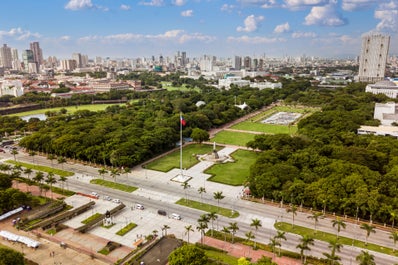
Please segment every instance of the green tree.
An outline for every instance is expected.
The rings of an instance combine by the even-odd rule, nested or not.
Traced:
[[[12,156],[13,154],[14,160],[15,162],[16,160],[16,155],[20,153],[15,149],[12,149],[11,152]]]
[[[23,265],[25,264],[23,254],[11,249],[3,247],[0,247],[0,253],[1,259],[0,264],[5,265]]]
[[[213,211],[213,212],[208,213],[207,215],[208,217],[211,222],[211,236],[213,236],[214,225],[214,221],[218,219],[218,214],[217,216],[216,212]]]
[[[362,250],[360,254],[357,256],[356,257],[356,261],[360,262],[359,263],[359,265],[376,265],[375,261],[374,260],[374,256],[368,252]]]
[[[188,225],[186,226],[185,227],[185,233],[187,236],[187,241],[189,245],[189,238],[190,232],[193,232],[194,230],[192,227],[192,225]]]
[[[228,234],[231,232],[228,227],[226,227],[224,226],[222,230],[220,231],[224,233],[224,242],[226,242],[227,233]]]
[[[53,193],[52,189],[53,183],[54,185],[57,181],[54,174],[55,173],[49,172],[46,177],[45,181],[50,187],[51,193],[51,197],[53,200]]]
[[[114,182],[116,182],[116,177],[120,175],[120,172],[118,168],[112,168],[110,174],[111,177],[114,178]]]
[[[200,193],[201,200],[201,204],[203,204],[203,193],[206,193],[206,191],[205,187],[199,187],[198,190],[199,195]]]
[[[255,228],[255,236],[257,236],[258,229],[261,227],[262,227],[262,225],[261,220],[260,220],[256,218],[254,219],[252,219],[252,221],[250,225],[250,226]],[[254,243],[254,249],[256,249],[256,240]]]
[[[307,217],[307,218],[315,220],[314,221],[314,232],[316,235],[317,231],[317,223],[319,222],[319,218],[323,215],[321,212],[312,212],[312,215],[308,216]]]
[[[63,164],[67,162],[67,161],[65,157],[60,156],[60,157],[57,158],[58,165],[59,164],[61,164],[63,170],[64,168]]]
[[[297,205],[296,207],[293,203],[291,206],[291,207],[286,209],[286,211],[287,213],[291,213],[292,215],[292,228],[294,228],[294,223],[295,217],[297,214]]]
[[[216,201],[217,200],[218,207],[218,211],[219,211],[219,207],[220,201],[221,200],[225,198],[225,196],[224,196],[222,191],[218,191],[213,193],[213,197]]]
[[[196,228],[201,234],[201,243],[203,246],[204,242],[203,243],[205,232],[208,227],[208,226],[207,222],[203,222],[199,221],[197,226]]]
[[[40,197],[42,193],[42,182],[44,179],[44,173],[40,171],[37,171],[33,179],[33,181],[35,181],[39,187],[40,193]]]
[[[276,236],[275,234],[275,237],[278,241],[280,246],[279,250],[279,254],[277,255],[281,256],[281,249],[282,239],[286,241],[287,239],[285,235],[287,233],[283,231],[279,231],[278,229],[277,234]]]
[[[300,239],[300,243],[295,247],[299,249],[300,249],[301,260],[305,265],[306,261],[306,255],[305,255],[307,250],[309,251],[312,249],[308,246],[313,245],[314,245],[314,239],[311,237],[307,235],[305,235]]]
[[[162,233],[164,230],[164,236],[167,236],[167,230],[171,228],[169,226],[165,224],[166,225],[163,225],[162,229]]]
[[[251,265],[251,262],[245,257],[240,257],[237,262],[237,265]]]
[[[365,246],[366,244],[367,246],[368,240],[368,239],[371,233],[376,233],[375,226],[365,223],[364,223],[362,224],[361,224],[360,228],[364,230],[365,230],[366,234]]]
[[[337,219],[330,221],[332,222],[332,226],[335,227],[337,226],[337,235],[336,233],[337,240],[339,238],[339,234],[341,230],[341,228],[345,229],[346,228],[346,224],[345,221],[339,218],[335,218]]]
[[[278,238],[274,237],[269,239],[271,240],[270,241],[269,246],[270,246],[274,257],[275,257],[276,253],[276,249],[277,247],[281,247],[281,243],[279,242]]]
[[[98,168],[98,172],[100,175],[100,177],[101,175],[104,181],[104,175],[108,173],[108,171],[103,167],[99,169]]]
[[[194,128],[192,131],[191,136],[192,140],[196,142],[201,143],[205,141],[209,140],[209,133],[206,131],[199,128]]]
[[[336,255],[336,251],[339,252],[341,251],[341,247],[344,246],[336,240],[337,241],[334,241],[330,242],[328,247],[332,250],[331,251],[330,253],[323,253],[327,260],[329,265],[332,265],[339,264],[338,261],[342,259],[340,257]]]
[[[394,246],[394,253],[396,250],[396,244],[398,240],[398,232],[396,231],[391,231],[391,233],[389,237],[389,238],[393,240]]]
[[[245,235],[247,239],[248,243],[253,239],[255,239],[255,236],[252,231],[249,231],[245,233]]]
[[[198,247],[194,245],[190,245],[188,244],[176,249],[171,253],[170,254],[168,258],[168,264],[171,265],[188,265],[186,264],[195,265],[207,265],[208,263],[208,258],[203,250]]]
[[[183,187],[185,194],[185,200],[187,204],[188,201],[188,197],[187,190],[191,187],[190,184],[189,185],[187,181],[184,182],[180,185]]]
[[[35,164],[35,162],[34,158],[36,154],[36,152],[32,150],[30,150],[28,154],[30,154],[28,155],[32,157],[32,163]]]
[[[234,237],[236,233],[239,229],[238,224],[237,226],[237,222],[230,222],[229,225],[228,229],[230,230],[232,236],[232,240],[231,241],[233,245],[234,242]]]

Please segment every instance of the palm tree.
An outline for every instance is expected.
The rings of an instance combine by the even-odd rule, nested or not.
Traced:
[[[307,235],[304,235],[300,240],[300,244],[299,244],[295,247],[300,249],[301,260],[305,265],[306,261],[306,258],[305,251],[310,250],[311,250],[309,246],[310,245],[314,245],[314,239],[311,237]],[[303,259],[304,257],[304,261]]]
[[[286,209],[287,214],[288,213],[292,213],[292,228],[294,228],[294,219],[296,214],[297,216],[297,205],[296,207],[293,203],[291,206],[291,207]]]
[[[108,171],[103,167],[99,169],[98,172],[100,175],[101,176],[103,177],[103,181],[104,179],[104,175],[108,173]]]
[[[228,224],[230,225],[229,226],[228,228],[231,232],[232,238],[231,242],[234,243],[234,237],[236,233],[239,229],[238,224],[237,226],[237,222],[232,222]]]
[[[341,218],[336,218],[336,219],[331,221],[333,226],[333,227],[337,226],[337,235],[336,233],[337,239],[339,238],[339,234],[341,230],[341,228],[345,229],[346,228],[346,224],[345,221],[340,219]]]
[[[14,161],[16,161],[16,156],[18,153],[19,152],[15,149],[13,149],[12,148],[11,153],[14,157]]]
[[[359,265],[376,265],[375,261],[374,260],[374,256],[368,252],[362,250],[360,254],[356,257],[356,261],[360,262],[359,263]]]
[[[29,186],[31,183],[30,175],[32,174],[33,170],[30,168],[25,168],[24,173],[25,174],[28,176],[27,190],[29,193]]]
[[[62,168],[63,170],[64,168],[63,164],[66,163],[66,158],[61,156],[57,158],[58,163],[61,164]]]
[[[200,193],[201,200],[201,204],[203,204],[203,193],[206,193],[206,191],[205,187],[199,187],[198,190],[199,195]]]
[[[56,158],[55,155],[51,154],[48,154],[47,159],[49,159],[51,162],[51,167],[53,167],[53,160]]]
[[[256,218],[251,220],[253,221],[251,222],[250,226],[255,228],[256,233],[255,236],[257,235],[258,229],[260,227],[262,227],[261,220],[260,220]],[[256,250],[256,242],[254,242],[254,247]]]
[[[249,241],[255,238],[255,236],[252,231],[249,231],[245,233],[246,239],[247,237],[248,242],[251,242]]]
[[[227,234],[231,233],[230,232],[229,228],[224,226],[222,230],[221,230],[224,234],[224,240],[226,244],[226,238]]]
[[[197,230],[201,232],[201,243],[202,245],[205,243],[203,243],[205,232],[205,231],[208,227],[208,224],[205,222],[199,222],[196,228]]]
[[[181,184],[181,185],[183,188],[185,192],[185,200],[187,204],[188,201],[187,188],[188,190],[191,186],[187,183],[189,182],[187,182],[186,181]]]
[[[30,151],[29,152],[29,156],[32,156],[32,162],[34,165],[35,162],[34,157],[36,154],[36,152],[32,150]]]
[[[123,169],[123,173],[127,174],[126,175],[127,180],[128,179],[128,175],[131,171],[132,170],[128,167],[124,167]]]
[[[221,200],[226,197],[224,196],[222,191],[216,191],[218,192],[214,192],[213,196],[216,201],[217,199],[218,205],[218,213],[219,211],[219,206],[220,200]]]
[[[214,221],[218,219],[218,214],[217,216],[216,212],[212,211],[214,212],[211,212],[208,214],[207,215],[209,219],[211,222],[211,228],[212,226],[211,232],[211,236],[213,236],[214,225],[213,227],[213,225]],[[217,229],[218,231],[218,228]]]
[[[113,179],[114,177],[114,182],[116,182],[116,177],[120,175],[120,172],[118,168],[112,168],[110,174]]]
[[[165,224],[164,226],[163,224],[162,231],[164,231],[164,235],[167,236],[167,230],[171,228],[169,226]]]
[[[44,178],[44,173],[40,171],[38,171],[33,179],[33,181],[34,181],[38,184],[40,191],[40,197],[42,193],[42,185],[41,181],[42,182]]]
[[[286,241],[287,239],[285,235],[285,232],[283,231],[279,231],[278,229],[277,233],[278,234],[274,237],[279,240],[279,246],[280,244],[279,253],[278,255],[280,256],[281,254],[281,244],[282,244],[281,240],[284,239]]]
[[[314,229],[316,235],[317,232],[317,223],[319,222],[319,218],[323,215],[321,212],[312,212],[312,215],[307,217],[308,218],[313,219],[314,221]]]
[[[51,195],[51,199],[53,199],[53,196],[52,185],[58,181],[56,179],[53,172],[49,172],[46,178],[45,182],[50,185]]]
[[[398,232],[396,231],[392,231],[390,236],[388,237],[393,240],[394,244],[394,253],[396,250],[396,244],[398,240]]]
[[[366,231],[366,236],[365,245],[367,245],[369,236],[370,236],[370,233],[376,233],[375,228],[375,227],[366,223],[364,223],[359,227],[362,229]]]
[[[194,231],[194,228],[193,230],[192,225],[187,225],[189,226],[185,226],[185,233],[187,236],[187,241],[189,245],[189,233]]]
[[[394,229],[395,220],[397,217],[397,212],[395,210],[391,210],[390,213],[390,219],[392,222],[392,229]]]
[[[323,254],[326,258],[328,260],[328,264],[333,265],[337,263],[337,262],[342,259],[340,257],[336,255],[336,251],[339,252],[341,251],[341,247],[344,246],[336,240],[337,241],[334,241],[330,242],[328,247],[331,249],[331,253],[323,253]]]
[[[280,247],[281,245],[281,244],[276,237],[272,237],[274,238],[270,238],[270,241],[269,246],[271,247],[273,255],[275,258],[276,247]]]
[[[67,177],[64,176],[60,176],[59,182],[60,180],[61,182],[62,189],[64,192],[64,185],[67,180]]]

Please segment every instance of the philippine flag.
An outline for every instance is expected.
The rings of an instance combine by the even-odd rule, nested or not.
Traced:
[[[186,125],[186,121],[182,116],[181,114],[180,117],[180,121],[183,127],[184,126]]]

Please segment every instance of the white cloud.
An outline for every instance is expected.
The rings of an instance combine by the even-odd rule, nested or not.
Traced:
[[[375,4],[377,4],[386,0],[342,0],[342,9],[347,11],[351,11],[363,9],[368,8]]]
[[[305,17],[305,21],[304,24],[307,25],[311,25],[332,26],[340,26],[344,25],[348,22],[338,14],[334,5],[333,4],[329,4],[325,6],[320,6],[312,7],[310,13]]]
[[[259,23],[260,22],[264,20],[264,18],[263,16],[259,16],[249,15],[244,21],[244,27],[239,26],[237,29],[238,32],[252,32],[256,30],[257,30]]]
[[[94,6],[91,1],[92,0],[71,0],[66,4],[65,9],[74,10],[86,9],[93,8]]]
[[[148,2],[143,1],[139,3],[142,5],[151,6],[162,6],[164,5],[164,1],[162,0],[152,0]]]
[[[217,38],[211,36],[200,34],[202,33],[187,33],[183,30],[173,30],[167,31],[161,34],[153,35],[147,34],[149,35],[136,34],[130,33],[109,35],[105,36],[100,36],[96,35],[83,37],[78,40],[80,42],[92,42],[115,43],[127,43],[131,42],[154,41],[168,41],[180,43],[185,43],[191,41],[199,41],[208,43],[213,41]]]
[[[185,17],[189,17],[193,16],[193,10],[186,10],[181,12],[181,16]]]
[[[281,24],[276,26],[274,30],[275,33],[281,33],[288,32],[290,30],[290,26],[288,22],[287,22],[283,24]]]
[[[398,30],[398,0],[391,0],[390,2],[386,3],[381,3],[377,9],[375,11],[374,16],[375,18],[380,20],[381,21],[377,24],[376,29],[380,31],[388,31],[397,32]]]
[[[293,32],[292,34],[292,38],[314,38],[318,36],[313,32]]]
[[[130,10],[131,8],[131,6],[123,4],[120,6],[121,11],[122,10]]]
[[[318,6],[322,6],[327,4],[331,1],[329,0],[284,0],[285,4],[284,3],[283,7],[291,9],[301,9],[309,7]]]
[[[65,36],[61,36],[59,39],[63,41],[69,41],[70,40],[70,36],[64,35]]]
[[[184,0],[174,0],[172,1],[173,5],[180,6],[182,6],[186,4],[186,1]]]
[[[20,28],[13,28],[8,31],[0,31],[0,38],[7,37],[15,38],[17,40],[25,40],[31,37],[35,38],[39,38],[42,36],[38,33],[33,33],[29,31],[24,30]]]
[[[257,37],[242,36],[240,37],[228,37],[227,40],[229,42],[236,42],[254,44],[265,44],[270,43],[285,42],[286,40],[282,38],[275,38]]]
[[[235,6],[230,4],[230,5],[227,4],[223,4],[221,8],[221,11],[226,12],[232,12],[235,7]]]

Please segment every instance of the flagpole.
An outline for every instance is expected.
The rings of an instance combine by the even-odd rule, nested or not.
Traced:
[[[181,177],[183,176],[182,161],[182,143],[183,145],[182,138],[182,114],[180,111],[180,171]]]

